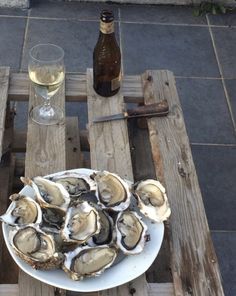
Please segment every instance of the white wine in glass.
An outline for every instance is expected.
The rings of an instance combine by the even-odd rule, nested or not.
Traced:
[[[55,45],[51,44],[40,44],[33,47],[30,51],[30,56],[28,68],[30,80],[32,81],[35,89],[36,94],[40,96],[44,99],[44,104],[37,106],[31,111],[30,115],[32,120],[40,124],[49,125],[56,124],[63,120],[63,113],[61,109],[57,106],[51,105],[50,99],[59,89],[63,81],[65,76],[64,57],[64,53],[63,49]]]

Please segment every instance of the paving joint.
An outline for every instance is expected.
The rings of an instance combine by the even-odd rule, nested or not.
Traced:
[[[211,26],[210,25],[210,21],[208,15],[206,15],[209,29],[210,36],[211,38],[214,51],[220,74],[223,87],[227,104],[230,115],[234,130],[236,133],[236,123],[234,118],[233,111],[231,105],[230,99],[226,86],[223,74],[223,70],[220,62],[217,50],[214,38]]]
[[[24,39],[21,53],[20,57],[21,55],[20,62],[20,72],[23,72],[23,58],[25,53],[26,45],[27,38],[28,34],[29,21],[29,17],[31,12],[31,9],[29,9],[28,12],[28,14],[26,22],[25,30],[24,35]]]

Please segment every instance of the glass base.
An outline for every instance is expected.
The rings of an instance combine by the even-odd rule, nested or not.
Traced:
[[[56,106],[51,106],[39,105],[32,109],[29,114],[32,120],[37,123],[43,125],[54,125],[62,122],[62,121],[64,117],[63,111],[58,107]]]

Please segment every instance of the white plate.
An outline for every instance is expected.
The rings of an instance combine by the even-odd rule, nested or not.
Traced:
[[[160,249],[164,233],[164,227],[163,223],[153,223],[149,220],[143,217],[143,221],[147,224],[151,240],[146,243],[143,252],[137,255],[130,255],[126,257],[116,265],[111,267],[98,277],[87,278],[81,281],[74,281],[69,278],[64,271],[60,270],[42,271],[34,269],[16,256],[9,242],[9,233],[10,227],[4,223],[2,223],[3,234],[8,249],[11,255],[20,268],[31,276],[45,283],[60,288],[80,292],[92,292],[115,287],[128,282],[136,278],[145,272],[151,265],[155,259]],[[34,196],[34,192],[31,187],[25,186],[20,193],[26,195],[33,197]],[[83,174],[92,174],[94,171],[87,169],[70,170],[76,172]],[[51,175],[61,174],[62,172]]]

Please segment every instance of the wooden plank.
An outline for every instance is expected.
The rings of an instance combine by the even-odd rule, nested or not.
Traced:
[[[175,295],[224,295],[223,289],[221,283],[221,278],[217,259],[211,238],[196,172],[192,157],[191,151],[183,117],[182,111],[175,84],[175,80],[173,74],[168,71],[147,71],[142,77],[144,92],[145,103],[149,104],[165,98],[168,100],[170,111],[169,117],[155,118],[148,119],[148,125],[153,157],[156,169],[156,174],[165,184],[172,212],[170,219],[170,237],[172,273],[174,282]]]
[[[12,151],[15,152],[25,152],[26,150],[26,140],[27,136],[26,131],[22,131],[16,130],[14,132],[13,138],[13,142]],[[80,145],[81,147],[81,151],[90,151],[90,148],[88,140],[88,131],[86,130],[78,130],[79,134],[78,133]],[[5,142],[5,139],[4,140]]]
[[[18,296],[19,294],[19,288],[17,284],[1,284],[0,287],[0,296]]]
[[[91,152],[91,167],[95,169],[106,170],[117,173],[122,177],[132,181],[133,177],[128,134],[126,121],[117,121],[94,124],[92,122],[95,117],[122,112],[124,105],[123,97],[120,92],[111,98],[106,98],[98,96],[93,89],[93,78],[92,69],[87,69],[87,83],[88,105],[89,131],[89,137]],[[145,275],[143,275],[133,281],[125,285],[120,286],[116,288],[100,292],[101,296],[110,295],[130,295],[130,291],[135,288],[135,296],[143,296],[147,295],[147,285]]]
[[[0,104],[0,160],[2,156],[3,144],[3,139],[5,127],[5,121],[7,102],[8,94],[9,80],[10,68],[8,67],[0,67],[0,86],[1,84],[0,93],[0,99],[1,97]]]
[[[66,158],[65,135],[65,124],[61,124],[50,126],[45,126],[36,124],[29,118],[28,122],[27,143],[25,167],[25,176],[31,177],[48,174],[66,169]],[[38,281],[25,274],[22,270],[19,274],[19,296],[54,296],[54,288]],[[64,83],[55,96],[54,102],[65,111],[65,89]],[[29,110],[34,106],[39,104],[42,101],[35,95],[33,87],[30,87]]]
[[[79,133],[79,126],[78,117],[68,117],[70,118],[66,118],[66,168],[68,169],[72,169],[82,167],[83,160],[81,151]]]
[[[172,283],[157,283],[159,284],[153,283],[149,283],[148,286],[148,295],[151,296],[174,296],[174,288]]]
[[[86,101],[87,97],[86,80],[86,75],[82,74],[78,75],[79,74],[66,74],[66,101]],[[24,101],[28,100],[29,92],[29,81],[27,73],[12,73],[10,77],[9,94],[9,99],[17,101]],[[122,86],[122,90],[125,98],[125,101],[130,102],[143,102],[142,93],[142,89],[140,81],[140,76],[125,76],[123,80]]]

